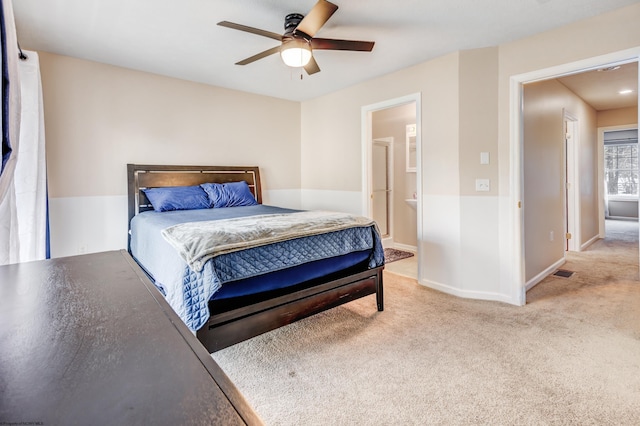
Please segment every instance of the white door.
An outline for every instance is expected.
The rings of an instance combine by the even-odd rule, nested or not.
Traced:
[[[579,245],[577,239],[579,237],[576,226],[577,224],[577,216],[578,208],[576,198],[577,183],[575,177],[577,173],[576,166],[577,120],[569,114],[565,112],[564,124],[565,128],[565,224],[565,251],[579,251]]]

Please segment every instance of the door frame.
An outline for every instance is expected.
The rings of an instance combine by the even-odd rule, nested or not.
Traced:
[[[572,114],[565,109],[563,112],[563,125],[567,125],[564,130],[565,136],[565,204],[565,233],[571,234],[571,238],[566,239],[565,247],[565,251],[581,251],[580,240],[581,242],[580,225],[579,181],[578,177],[580,174],[578,158],[579,146],[579,132],[578,119]],[[566,134],[569,133],[569,127],[571,127],[571,140],[566,139]]]
[[[511,76],[509,94],[510,98],[509,113],[510,131],[509,136],[510,158],[510,191],[508,208],[510,220],[508,225],[511,237],[510,264],[509,272],[512,284],[510,293],[513,301],[523,306],[526,302],[526,290],[524,236],[524,213],[526,206],[522,206],[524,181],[523,134],[523,84],[555,78],[570,74],[598,69],[603,67],[623,64],[633,62],[640,62],[640,48],[632,48],[561,65]],[[599,200],[602,200],[602,194],[599,194]]]
[[[393,224],[394,214],[393,200],[394,188],[394,137],[372,138],[372,147],[377,144],[385,146],[387,149],[386,163],[387,179],[387,189],[388,193],[387,198],[387,231],[388,235],[386,237],[382,235],[383,246],[394,239],[394,228]],[[371,216],[373,216],[373,198],[369,198],[369,199]],[[373,160],[372,162],[372,184],[373,182]],[[372,188],[372,194],[374,191],[373,186]]]
[[[423,239],[422,212],[422,160],[421,139],[422,129],[421,120],[422,116],[421,109],[421,92],[411,94],[360,107],[361,109],[361,133],[362,163],[361,167],[362,173],[362,211],[364,216],[371,217],[371,204],[370,199],[372,188],[372,166],[371,162],[372,156],[372,147],[373,133],[372,129],[373,113],[377,111],[404,105],[415,102],[416,118],[416,156],[417,160],[416,165],[417,219],[417,255],[418,270],[417,272],[418,282],[422,282],[422,274],[421,247]]]

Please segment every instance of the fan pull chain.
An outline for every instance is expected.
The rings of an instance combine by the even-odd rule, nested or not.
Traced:
[[[297,73],[297,70],[293,68],[292,68],[290,72],[290,78],[293,79],[294,74]],[[304,73],[300,72],[300,80],[303,80]]]

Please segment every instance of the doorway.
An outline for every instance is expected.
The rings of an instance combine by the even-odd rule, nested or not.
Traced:
[[[383,237],[383,245],[388,252],[406,251],[413,255],[398,261],[387,263],[387,270],[391,271],[402,262],[404,275],[418,280],[420,271],[419,237],[421,230],[420,219],[420,161],[415,160],[420,158],[419,135],[419,105],[420,95],[416,94],[362,107],[363,197],[363,214],[375,220]],[[412,137],[407,138],[407,129],[412,129]],[[409,150],[406,145],[408,140],[414,142]]]
[[[633,63],[636,70],[635,78],[636,90],[634,94],[635,111],[631,119],[633,123],[638,123],[637,104],[637,70],[638,52],[626,51],[546,70],[542,70],[513,77],[511,83],[511,116],[512,182],[511,211],[515,220],[514,227],[515,250],[512,267],[515,277],[520,277],[521,303],[526,303],[526,291],[554,271],[564,263],[566,249],[582,250],[600,238],[602,233],[597,225],[605,219],[600,212],[603,201],[603,181],[596,176],[601,176],[603,164],[598,154],[599,144],[587,140],[579,144],[569,142],[557,150],[566,150],[565,155],[558,153],[556,158],[563,158],[562,164],[551,164],[555,149],[543,154],[530,151],[531,146],[524,144],[527,118],[519,106],[526,100],[525,95],[526,86],[531,83],[536,84],[552,80],[561,81],[564,77],[597,72]],[[541,194],[546,190],[546,196],[556,191],[550,186],[539,188],[527,183],[537,174],[541,179],[554,178],[555,171],[564,173],[565,185],[574,176],[574,184],[564,188],[557,184],[560,209],[546,203],[543,210],[541,200],[531,196],[537,189]],[[554,239],[553,223],[558,225],[558,229],[573,229],[571,247],[564,242],[558,246]],[[573,137],[580,138],[583,127],[581,114],[577,113],[578,119],[560,113],[561,121],[573,126]],[[592,140],[602,120],[611,119],[611,114],[595,114],[587,131],[582,131]],[[536,154],[538,159],[551,160],[548,168],[536,163]],[[558,97],[542,99],[544,104],[558,104]],[[531,226],[537,217],[545,217],[548,222]],[[589,150],[583,151],[586,143],[591,144]],[[594,108],[598,113],[602,109]],[[572,89],[566,85],[565,90]]]

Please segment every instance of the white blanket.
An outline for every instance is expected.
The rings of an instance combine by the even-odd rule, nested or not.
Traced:
[[[316,211],[307,211],[287,214],[271,214],[201,222],[193,222],[175,225],[162,230],[163,237],[176,249],[192,270],[201,271],[206,261],[218,255],[249,248],[322,233],[332,232],[354,227],[364,227],[371,226],[376,223],[371,219],[344,213]]]

